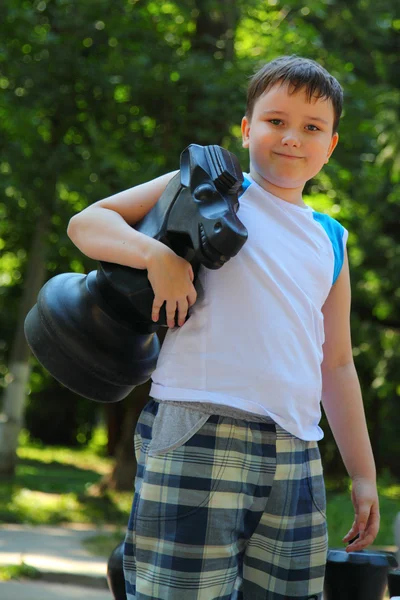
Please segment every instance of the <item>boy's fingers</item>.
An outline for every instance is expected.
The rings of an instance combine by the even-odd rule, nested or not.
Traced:
[[[345,537],[342,541],[347,542],[352,545],[354,543],[358,544],[360,541],[364,539],[365,531],[365,527],[361,524],[356,524]]]
[[[196,301],[197,297],[197,293],[194,287],[193,289],[189,295],[188,294],[187,299],[189,306],[192,306]]]
[[[185,323],[185,319],[187,314],[188,308],[188,303],[187,299],[185,300],[178,301],[178,325],[181,326]]]
[[[152,311],[152,320],[155,322],[157,322],[159,318],[159,312],[162,305],[164,301],[159,298],[155,297],[153,302]]]
[[[356,516],[356,520],[347,536],[343,537],[343,542],[349,541],[349,545],[345,548],[347,552],[362,550],[372,544],[378,534],[380,518],[378,506],[374,505],[367,510],[367,516],[364,521],[361,516],[362,511],[360,511],[360,516]]]
[[[167,325],[171,328],[175,327],[175,319],[177,307],[177,303],[175,299],[174,301],[168,301],[166,305]]]
[[[379,530],[379,523],[373,523],[369,529],[368,527],[368,536],[371,536],[372,540],[368,543],[372,543],[374,541],[378,534]]]
[[[369,533],[369,532],[364,534],[361,538],[361,536],[357,536],[357,539],[356,539],[346,547],[346,552],[349,552],[362,550],[370,545],[374,540],[376,536],[376,534]]]
[[[379,531],[380,523],[380,518],[379,509],[375,506],[373,506],[370,514],[367,527],[364,533],[364,539],[367,539],[367,534],[372,537],[372,541],[375,539]]]
[[[356,521],[354,521],[348,533],[342,539],[342,541],[347,541],[356,535],[356,531],[355,524],[356,526]]]
[[[371,505],[368,503],[364,503],[366,504],[361,505],[359,511],[359,512],[356,518],[356,528],[358,532],[362,535],[366,528],[370,514],[371,509]]]

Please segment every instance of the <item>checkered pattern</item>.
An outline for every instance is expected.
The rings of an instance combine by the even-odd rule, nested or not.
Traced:
[[[158,410],[158,401],[150,400],[142,411],[135,433],[135,450],[138,464],[133,505],[125,541],[124,568],[128,600],[254,600],[321,599],[327,552],[326,503],[321,461],[317,443],[300,440],[273,423],[251,422],[235,418],[213,415],[181,446],[150,457],[148,452],[152,434],[152,425]]]

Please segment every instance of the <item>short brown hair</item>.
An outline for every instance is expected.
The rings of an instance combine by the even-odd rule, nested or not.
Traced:
[[[326,71],[323,67],[313,60],[292,55],[280,57],[267,63],[251,77],[247,93],[246,116],[250,121],[256,100],[276,83],[289,84],[293,93],[305,88],[308,100],[311,101],[312,97],[331,99],[334,111],[333,133],[337,132],[343,105],[343,89],[336,79]]]

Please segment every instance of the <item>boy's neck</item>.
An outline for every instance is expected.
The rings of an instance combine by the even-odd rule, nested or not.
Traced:
[[[293,204],[302,208],[307,208],[307,206],[304,202],[302,197],[302,193],[304,186],[301,188],[283,188],[276,186],[262,177],[261,175],[250,166],[250,174],[253,180],[259,185],[268,192],[277,197],[289,203]]]

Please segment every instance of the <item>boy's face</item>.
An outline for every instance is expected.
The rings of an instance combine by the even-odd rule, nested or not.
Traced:
[[[244,117],[242,121],[242,129],[243,147],[249,148],[250,156],[250,173],[255,181],[273,194],[295,203],[301,203],[301,194],[305,183],[317,174],[328,160],[338,142],[338,133],[332,134],[334,115],[333,105],[330,100],[313,98],[310,103],[303,88],[290,96],[288,86],[277,83],[256,100],[251,121]]]

